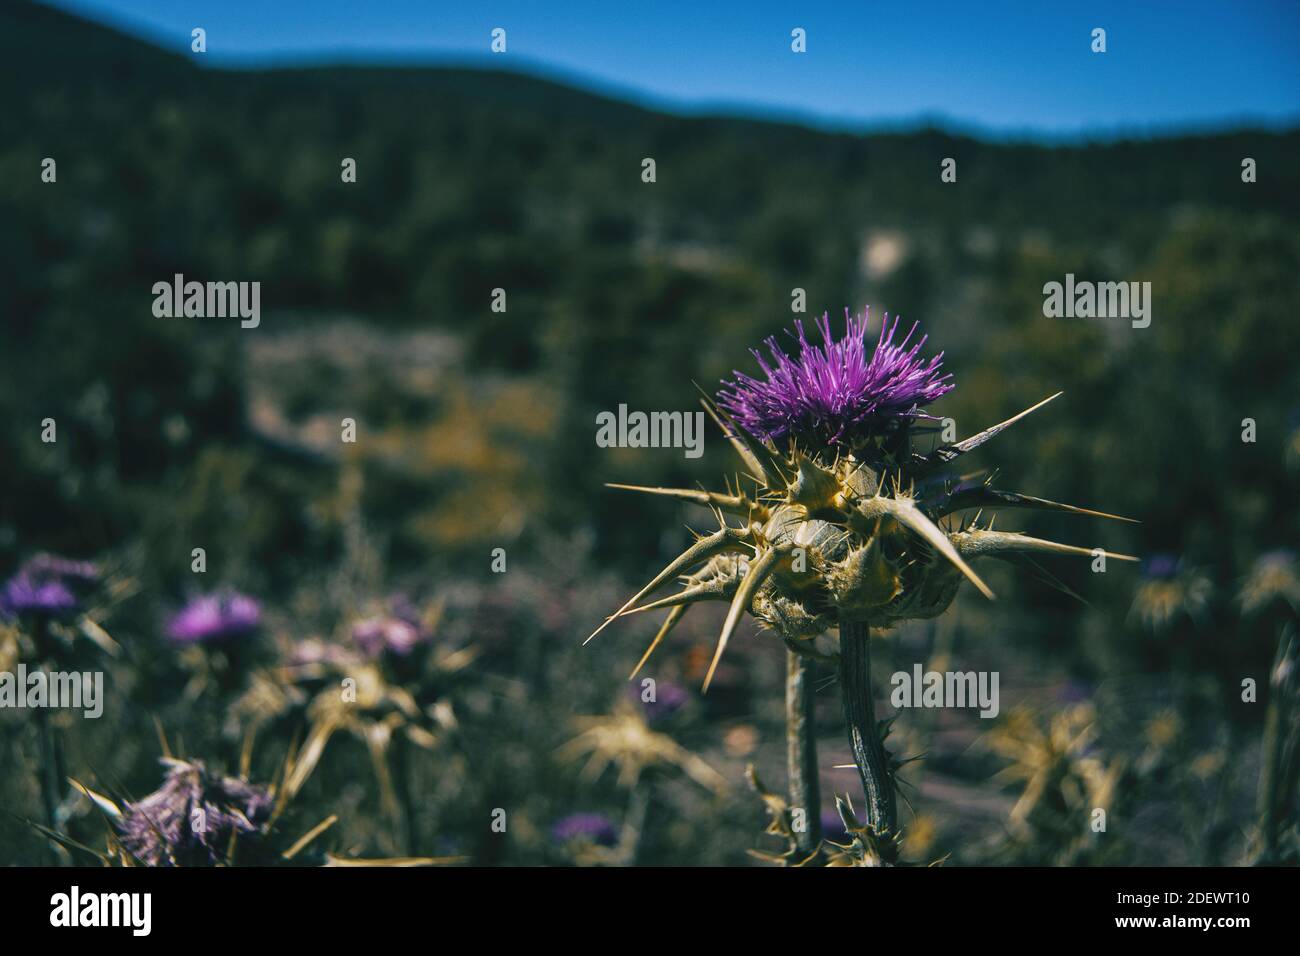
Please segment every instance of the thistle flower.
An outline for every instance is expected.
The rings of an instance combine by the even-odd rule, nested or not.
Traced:
[[[1159,633],[1170,629],[1182,616],[1197,624],[1204,623],[1213,589],[1210,579],[1202,572],[1173,555],[1159,553],[1142,563],[1143,582],[1135,594],[1129,616],[1152,632]]]
[[[690,699],[689,693],[679,685],[661,680],[655,684],[655,700],[645,700],[639,686],[629,687],[629,695],[642,706],[643,712],[648,725],[655,726],[665,723],[681,711]]]
[[[429,640],[432,634],[422,624],[415,608],[405,599],[399,597],[391,600],[387,612],[369,617],[356,623],[352,629],[352,639],[368,657],[375,658],[387,653],[402,657],[408,657],[418,645]]]
[[[42,553],[28,560],[0,591],[0,613],[9,616],[28,614],[63,616],[76,612],[82,606],[76,589],[98,580],[98,568],[90,562],[75,561]]]
[[[1253,614],[1267,607],[1276,600],[1286,603],[1293,611],[1300,610],[1300,578],[1297,574],[1294,551],[1279,549],[1261,555],[1254,563],[1240,589],[1237,598],[1245,614]]]
[[[614,847],[618,841],[618,829],[608,817],[598,813],[577,813],[562,818],[555,822],[551,829],[551,837],[554,842],[561,845],[576,842],[584,842],[606,847]]]
[[[148,866],[210,866],[225,862],[232,840],[256,840],[263,835],[273,810],[273,800],[269,791],[240,780],[211,772],[200,762],[165,758],[161,761],[168,768],[164,782],[158,790],[137,802],[127,803],[118,822],[119,838],[125,850],[138,861]]]
[[[1086,836],[1080,836],[1077,821],[1096,808],[1109,810],[1114,803],[1123,767],[1120,762],[1107,762],[1097,747],[1096,709],[1088,703],[1075,705],[1051,716],[1045,729],[1037,718],[1023,707],[1010,711],[984,739],[984,743],[1011,763],[994,779],[1023,782],[1023,789],[1009,816],[1012,830],[1034,853],[1055,845],[1059,855],[1051,862],[1062,864],[1077,863],[1087,846]]]
[[[24,564],[23,571],[33,576],[55,578],[70,582],[93,583],[99,579],[100,575],[99,567],[93,562],[70,559],[46,553],[35,555]]]
[[[0,609],[8,615],[15,616],[26,613],[35,614],[62,615],[76,611],[80,605],[74,593],[59,580],[38,580],[21,573],[8,580],[0,594]]]
[[[212,644],[246,636],[256,631],[261,622],[261,609],[257,601],[239,593],[231,591],[197,597],[170,620],[167,629],[168,636],[177,644]]]
[[[866,314],[848,321],[844,338],[832,341],[828,319],[821,319],[822,347],[811,345],[798,324],[799,358],[790,358],[769,338],[772,365],[757,354],[766,382],[740,374],[722,388],[716,405],[705,396],[703,404],[736,450],[745,470],[719,492],[620,485],[613,487],[670,497],[710,508],[719,530],[702,535],[603,623],[596,633],[621,616],[659,609],[669,611],[638,669],[693,604],[721,600],[730,604],[704,685],[706,691],[729,641],[746,611],[784,640],[789,649],[810,654],[812,639],[835,626],[840,629],[840,680],[851,743],[867,794],[867,818],[885,852],[896,843],[892,764],[885,752],[871,701],[868,629],[940,615],[952,602],[964,577],[990,599],[993,593],[968,563],[972,558],[1025,552],[1093,556],[1094,550],[992,529],[992,521],[979,524],[984,510],[1027,508],[1125,520],[1116,516],[991,487],[988,481],[960,482],[942,477],[944,468],[1056,398],[1060,393],[967,439],[920,454],[912,445],[920,408],[951,390],[949,376],[940,373],[941,355],[924,361],[919,354],[925,338],[908,347],[916,328],[895,345],[897,322],[884,324],[874,354],[865,354]],[[646,600],[677,577],[685,584],[679,592],[657,600]],[[959,521],[957,515],[977,509],[974,517]],[[1108,554],[1111,559],[1136,561],[1132,556]]]
[[[293,672],[309,672],[314,674],[327,668],[343,668],[355,662],[355,654],[342,646],[316,638],[308,638],[296,642],[289,648],[285,656],[285,666]]]
[[[583,731],[560,748],[559,754],[566,759],[577,759],[587,754],[583,775],[593,781],[610,765],[618,767],[618,785],[633,789],[645,770],[653,766],[676,767],[701,786],[720,793],[726,790],[725,779],[701,758],[664,733],[652,730],[643,715],[625,704],[617,707],[614,713],[605,716],[578,718],[575,722]]]
[[[1176,576],[1179,566],[1179,560],[1174,554],[1160,553],[1152,556],[1142,562],[1140,573],[1145,580],[1154,581],[1163,581],[1172,579]]]
[[[106,852],[67,838],[49,828],[38,827],[44,834],[69,850],[90,854],[104,866],[233,866],[312,865],[335,866],[416,866],[463,862],[463,858],[406,857],[367,859],[337,856],[321,849],[318,841],[338,820],[332,814],[298,836],[285,826],[290,806],[305,780],[297,770],[300,752],[291,747],[276,775],[276,783],[265,787],[209,770],[201,761],[173,758],[164,737],[164,781],[160,788],[139,801],[120,801],[71,779],[72,786],[93,803],[110,827]]]
[[[742,428],[763,441],[778,441],[788,436],[809,439],[815,436],[830,444],[847,444],[861,432],[877,430],[892,418],[907,418],[952,389],[951,374],[941,374],[942,353],[924,361],[919,355],[928,338],[924,335],[908,349],[918,324],[914,324],[900,344],[894,342],[899,320],[890,325],[887,313],[874,351],[869,354],[866,343],[869,309],[855,319],[845,310],[845,338],[837,341],[832,336],[828,314],[815,321],[823,339],[820,347],[809,342],[801,321],[796,320],[797,359],[786,354],[773,336],[764,341],[773,362],[770,366],[758,349],[751,350],[766,378],[763,382],[737,371],[735,380],[724,384],[717,403]]]

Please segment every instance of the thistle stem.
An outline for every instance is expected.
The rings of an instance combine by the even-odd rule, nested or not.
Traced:
[[[819,772],[816,747],[814,711],[815,700],[810,683],[810,659],[792,650],[787,650],[786,708],[789,805],[791,809],[803,809],[805,817],[805,826],[802,832],[796,832],[796,845],[800,854],[806,856],[816,851],[821,843]]]
[[[851,748],[863,785],[866,798],[866,822],[881,838],[888,839],[896,832],[896,804],[893,777],[875,719],[871,680],[870,643],[869,628],[865,623],[842,620],[840,624],[840,681],[844,712]]]
[[[66,788],[66,770],[61,736],[48,709],[42,706],[35,710],[39,751],[39,763],[38,774],[42,803],[47,825],[52,832],[60,833],[64,830],[59,814]],[[35,620],[33,628],[38,660],[49,661],[49,638],[48,621],[41,615]],[[51,840],[50,849],[55,865],[63,863],[63,854],[58,844]]]
[[[1255,860],[1256,864],[1269,865],[1277,862],[1279,840],[1288,809],[1293,802],[1297,779],[1295,748],[1291,745],[1293,699],[1297,681],[1297,641],[1293,630],[1288,624],[1281,634],[1270,677],[1270,698],[1266,715],[1262,752],[1263,760],[1259,780],[1257,800],[1259,827]]]
[[[53,830],[60,831],[61,825],[58,815],[58,809],[62,803],[63,760],[61,743],[57,730],[52,724],[51,718],[46,708],[40,708],[35,711],[40,749],[40,770],[41,792],[47,825]]]
[[[398,830],[403,846],[401,852],[409,856],[416,855],[417,830],[415,804],[412,793],[409,742],[400,735],[393,737],[391,746],[392,760],[392,774],[398,812]]]

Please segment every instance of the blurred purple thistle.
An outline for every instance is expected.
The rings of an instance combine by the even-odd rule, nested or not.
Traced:
[[[1177,556],[1165,553],[1153,555],[1141,563],[1141,573],[1144,579],[1157,581],[1173,579],[1177,574],[1180,562]]]
[[[22,614],[65,615],[77,611],[82,604],[74,589],[96,581],[99,575],[98,568],[90,562],[75,561],[41,553],[25,562],[14,576],[8,580],[0,591],[0,612],[7,616]]]
[[[766,378],[765,382],[736,371],[734,381],[724,382],[717,402],[743,429],[762,439],[775,441],[788,436],[814,437],[828,444],[849,444],[859,431],[869,432],[892,419],[906,419],[953,388],[950,374],[941,373],[943,352],[925,361],[919,354],[927,339],[926,335],[907,347],[918,326],[914,324],[900,344],[893,341],[900,321],[896,318],[891,326],[887,313],[875,349],[869,355],[866,343],[869,309],[856,319],[846,310],[846,331],[842,340],[833,340],[828,314],[815,321],[824,341],[818,346],[808,342],[801,320],[794,322],[800,353],[795,359],[783,352],[774,336],[765,340],[773,365],[756,349],[751,350]]]
[[[585,841],[610,848],[618,843],[618,830],[609,818],[599,813],[577,813],[562,818],[553,825],[551,835],[554,842],[564,844],[575,841]]]
[[[168,636],[177,644],[201,644],[214,643],[251,634],[260,626],[261,610],[257,600],[232,591],[202,596],[193,600],[170,620],[167,629]]]
[[[644,699],[641,688],[637,686],[629,687],[629,694],[633,699],[641,704],[646,721],[653,726],[664,723],[681,711],[691,696],[685,689],[674,683],[661,681],[655,684],[655,699],[648,701]]]
[[[409,656],[417,646],[429,640],[431,636],[423,626],[417,609],[406,597],[399,595],[389,599],[388,613],[367,618],[354,624],[352,631],[353,640],[368,657],[375,658],[386,652],[402,657]]]
[[[265,830],[274,801],[267,790],[237,779],[209,772],[202,763],[163,759],[168,769],[163,786],[138,802],[128,803],[118,824],[122,845],[135,859],[149,866],[202,866],[223,863],[232,835],[259,835]]]
[[[352,633],[353,639],[366,655],[373,658],[379,656],[386,651],[402,657],[407,656],[423,639],[419,629],[406,620],[393,617],[373,617],[361,621],[354,625]]]

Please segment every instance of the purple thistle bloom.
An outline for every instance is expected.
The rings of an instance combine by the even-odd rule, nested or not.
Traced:
[[[40,581],[20,572],[9,580],[0,594],[0,609],[10,615],[26,613],[59,615],[75,611],[79,605],[77,598],[68,587],[58,580]]]
[[[353,639],[368,657],[379,657],[385,650],[399,656],[408,656],[415,647],[423,641],[423,636],[417,627],[404,619],[393,617],[372,617],[354,624],[352,633]]]
[[[764,340],[774,364],[770,365],[756,348],[751,350],[767,379],[763,382],[737,371],[735,381],[724,382],[717,402],[744,430],[760,438],[774,441],[789,435],[816,437],[830,444],[851,443],[859,430],[871,431],[874,425],[913,416],[919,407],[931,403],[952,389],[951,375],[940,373],[943,352],[925,361],[919,354],[928,337],[924,336],[909,348],[908,343],[918,327],[915,323],[900,344],[893,342],[899,319],[890,324],[887,313],[875,349],[869,355],[866,343],[869,309],[855,319],[846,309],[846,334],[838,341],[833,340],[828,314],[815,321],[824,341],[819,347],[808,341],[801,320],[795,323],[799,352],[797,359],[784,354],[774,336]]]
[[[1162,553],[1154,555],[1144,561],[1141,567],[1141,575],[1148,580],[1169,580],[1176,576],[1179,566],[1179,560],[1176,555]]]
[[[400,657],[409,656],[416,646],[429,640],[431,636],[423,626],[417,610],[406,597],[399,595],[389,599],[389,613],[368,618],[358,622],[353,627],[352,638],[367,656],[374,658],[388,652]]]
[[[72,580],[85,583],[93,583],[99,579],[99,567],[91,562],[74,560],[47,554],[38,554],[26,562],[23,567],[24,572],[37,576]]]
[[[295,643],[285,657],[285,663],[291,668],[310,668],[320,665],[345,666],[353,661],[353,655],[343,647],[313,638],[309,638]]]
[[[1092,691],[1089,685],[1081,681],[1068,678],[1055,688],[1055,697],[1059,702],[1067,704],[1077,704],[1089,701],[1092,695]]]
[[[42,554],[29,559],[0,591],[0,612],[10,616],[24,613],[56,615],[69,614],[79,609],[80,602],[73,587],[93,583],[100,573],[94,564]]]
[[[657,682],[655,688],[655,701],[644,701],[640,687],[634,686],[629,688],[629,695],[642,705],[647,722],[652,725],[660,724],[670,719],[684,707],[690,697],[687,691],[679,685],[669,682]]]
[[[618,841],[618,830],[607,816],[596,813],[577,813],[562,818],[553,825],[551,832],[552,838],[556,843],[563,844],[575,841],[584,841],[607,847],[615,846]]]
[[[261,616],[260,605],[253,599],[234,591],[198,597],[170,620],[167,630],[170,638],[178,644],[194,644],[213,643],[250,634],[259,627]]]
[[[149,866],[194,866],[215,865],[223,861],[233,835],[239,834],[241,839],[262,834],[271,813],[273,801],[269,791],[241,780],[210,773],[202,763],[163,759],[168,769],[163,786],[140,801],[127,804],[118,825],[122,846],[137,860]]]

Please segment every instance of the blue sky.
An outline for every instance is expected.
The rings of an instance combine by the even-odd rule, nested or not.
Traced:
[[[1061,136],[1259,123],[1300,126],[1300,0],[966,0],[849,0],[833,3],[600,0],[596,2],[444,2],[421,0],[53,0],[56,5],[187,50],[192,26],[206,28],[211,64],[357,61],[456,62],[544,73],[576,84],[680,111],[773,114],[826,125],[860,126],[934,119],[995,134]],[[494,56],[488,50],[492,28],[507,29],[508,52]],[[807,30],[807,54],[791,53],[791,29]],[[1107,53],[1090,52],[1092,28],[1107,30]]]

